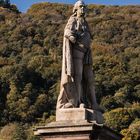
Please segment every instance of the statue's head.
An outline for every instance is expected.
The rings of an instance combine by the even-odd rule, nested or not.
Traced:
[[[82,0],[78,0],[75,4],[73,9],[73,13],[77,15],[79,17],[84,17],[87,11],[86,5],[85,4]]]

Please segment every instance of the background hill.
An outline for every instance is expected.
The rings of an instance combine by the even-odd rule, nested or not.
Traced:
[[[34,4],[25,14],[19,13],[15,6],[13,9],[0,7],[0,124],[1,128],[0,139],[6,139],[4,138],[17,140],[20,135],[20,140],[34,140],[38,138],[33,137],[30,129],[35,125],[46,123],[54,119],[55,111],[55,106],[59,90],[61,68],[63,31],[69,17],[72,13],[72,5],[54,4],[48,3]],[[106,112],[104,114],[106,121],[106,125],[125,135],[125,140],[137,140],[140,135],[140,6],[114,6],[92,5],[88,5],[89,13],[87,18],[92,32],[93,38],[92,48],[93,50],[93,69],[95,73],[97,98],[100,105],[104,107]]]

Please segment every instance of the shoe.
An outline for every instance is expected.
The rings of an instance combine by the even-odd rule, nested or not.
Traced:
[[[73,108],[75,107],[71,104],[73,103],[66,103],[64,106],[64,108]]]

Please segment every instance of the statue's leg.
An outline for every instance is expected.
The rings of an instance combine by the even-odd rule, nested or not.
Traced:
[[[77,102],[78,100],[78,108],[81,102],[82,94],[82,82],[83,68],[83,63],[84,53],[76,49],[73,49],[73,57],[74,71],[74,79],[77,91],[78,97]]]
[[[90,100],[91,104],[93,110],[99,110],[99,106],[96,100],[95,89],[95,82],[94,78],[95,78],[92,70],[92,66],[90,65],[85,65],[84,68],[84,76],[85,80],[87,83],[89,89],[88,92],[90,93],[85,93],[89,95],[87,95]]]

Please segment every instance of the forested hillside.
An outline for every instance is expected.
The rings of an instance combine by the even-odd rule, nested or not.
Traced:
[[[34,4],[26,13],[19,13],[18,10],[4,8],[0,6],[0,124],[1,130],[0,135],[0,139],[5,140],[18,140],[19,136],[21,140],[37,140],[32,134],[31,129],[34,125],[40,124],[44,124],[54,119],[56,102],[59,91],[61,68],[63,31],[69,17],[72,13],[72,5],[54,4],[48,3]],[[92,49],[93,51],[93,69],[95,73],[96,85],[96,92],[99,104],[105,109],[104,117],[106,125],[110,127],[114,130],[121,133],[125,136],[124,140],[136,140],[140,139],[140,6],[118,6],[88,5],[89,11],[87,18],[93,35]]]

